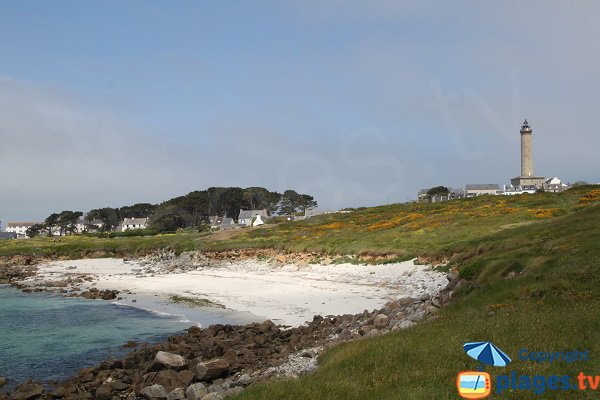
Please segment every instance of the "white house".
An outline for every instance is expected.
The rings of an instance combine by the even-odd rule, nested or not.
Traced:
[[[466,184],[464,191],[464,197],[474,197],[484,195],[498,195],[500,192],[500,186],[497,184]]]
[[[137,229],[145,229],[147,228],[148,218],[125,218],[123,221],[121,230],[124,232],[124,231]]]
[[[9,232],[16,233],[18,237],[23,238],[23,237],[27,237],[26,231],[31,227],[38,224],[43,224],[40,222],[9,222],[8,221],[6,229],[5,227],[5,232]]]
[[[241,226],[245,226],[247,227],[252,226],[254,219],[259,216],[261,217],[261,220],[268,218],[268,213],[266,209],[261,210],[240,210],[240,213],[238,217],[238,224]]]
[[[561,192],[568,189],[570,186],[566,184],[565,184],[557,177],[552,177],[554,178],[550,178],[545,181],[543,187],[544,191],[549,192],[556,193]]]
[[[504,190],[500,193],[503,195],[509,196],[510,195],[533,194],[537,191],[534,189],[526,189],[520,186],[514,187],[516,186],[509,185],[511,186],[504,185]]]

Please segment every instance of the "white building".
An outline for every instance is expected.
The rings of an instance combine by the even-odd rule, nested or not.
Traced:
[[[511,195],[532,194],[536,193],[536,189],[524,188],[520,186],[504,185],[504,190],[500,194],[508,196]]]
[[[543,189],[547,192],[557,193],[569,189],[570,187],[569,185],[565,184],[557,177],[553,177],[548,179],[544,181]]]
[[[26,231],[31,227],[34,225],[43,224],[40,222],[9,222],[8,221],[6,229],[5,227],[5,232],[9,232],[16,233],[18,237],[23,238],[23,237],[27,237]]]
[[[261,210],[240,210],[240,213],[238,217],[238,223],[240,226],[244,226],[248,227],[252,225],[255,218],[260,216],[262,220],[268,218],[268,213],[266,209]]]
[[[123,232],[128,230],[141,229],[146,229],[147,227],[148,222],[148,218],[125,218],[123,221],[121,229]]]
[[[498,184],[469,184],[465,186],[464,193],[464,197],[474,197],[484,195],[498,195],[500,192],[500,188]]]

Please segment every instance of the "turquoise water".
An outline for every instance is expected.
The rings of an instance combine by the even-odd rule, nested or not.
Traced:
[[[9,379],[9,385],[3,389],[7,389],[30,378],[41,381],[60,380],[72,376],[78,369],[91,366],[108,358],[122,356],[128,351],[121,346],[129,340],[155,342],[188,328],[192,324],[187,320],[182,320],[180,316],[160,316],[151,312],[107,302],[63,297],[45,293],[34,293],[26,294],[8,286],[0,285],[0,375]]]

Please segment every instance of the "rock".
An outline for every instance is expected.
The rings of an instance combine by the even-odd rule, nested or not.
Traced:
[[[12,394],[10,397],[10,400],[25,400],[37,398],[43,394],[44,390],[41,384],[37,383],[30,382],[19,386]]]
[[[8,382],[7,378],[1,377],[0,378],[0,388],[4,386]]]
[[[180,384],[178,373],[173,370],[164,370],[157,373],[153,378],[151,383],[156,384],[163,386],[167,390],[171,390],[175,388],[181,386],[185,386]]]
[[[423,294],[418,298],[423,302],[424,302],[431,299],[431,296],[427,293],[425,293]]]
[[[167,398],[167,392],[165,388],[161,385],[155,384],[155,385],[144,387],[140,392],[141,395],[148,400],[165,399]]]
[[[243,390],[244,389],[240,386],[238,386],[236,387],[230,388],[226,390],[225,394],[227,395],[225,396],[232,396],[239,395]]]
[[[388,326],[389,318],[384,314],[379,314],[374,317],[374,325],[376,329],[382,329]]]
[[[365,337],[374,337],[381,336],[381,331],[377,329],[373,329],[369,331],[365,334]]]
[[[188,370],[182,370],[184,371],[180,371],[177,375],[178,377],[178,381],[185,387],[189,386],[193,381],[195,377],[195,375],[192,371]]]
[[[402,320],[404,321],[400,321],[394,324],[393,329],[406,329],[412,326],[416,325],[416,323],[412,321],[408,320]]]
[[[189,386],[186,391],[187,398],[190,400],[199,400],[208,393],[208,391],[205,386],[201,383],[196,383],[194,384]]]
[[[338,339],[343,341],[347,341],[351,339],[352,338],[352,334],[350,330],[346,328],[347,329],[343,329],[338,335]]]
[[[224,397],[220,393],[212,392],[213,393],[209,393],[204,396],[203,396],[201,400],[223,400]]]
[[[227,376],[229,372],[230,368],[230,364],[225,360],[221,359],[217,359],[208,362],[200,363],[196,366],[194,371],[197,379],[203,381],[209,381],[223,377]]]
[[[283,255],[277,255],[275,259],[276,261],[282,264],[286,264],[287,262],[287,257]]]
[[[421,309],[418,309],[414,311],[408,318],[410,321],[417,322],[421,320],[425,317],[425,311]]]
[[[243,374],[241,375],[240,375],[236,382],[241,385],[246,386],[250,384],[252,380],[250,375],[248,374]]]
[[[177,388],[173,390],[167,395],[167,400],[182,400],[186,399],[186,395],[185,391],[181,388]]]
[[[111,400],[113,396],[113,388],[111,384],[103,384],[97,388],[96,391],[95,399],[98,400]]]
[[[180,356],[180,355],[163,351],[159,351],[154,358],[154,362],[161,364],[169,368],[180,369],[187,365],[187,362],[184,357]]]

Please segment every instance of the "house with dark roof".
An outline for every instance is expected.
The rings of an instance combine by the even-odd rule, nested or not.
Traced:
[[[262,222],[263,221],[268,218],[268,213],[266,209],[261,210],[240,210],[240,213],[238,217],[238,224],[241,226],[245,226],[247,227],[252,226],[253,222],[256,218],[260,216]]]

